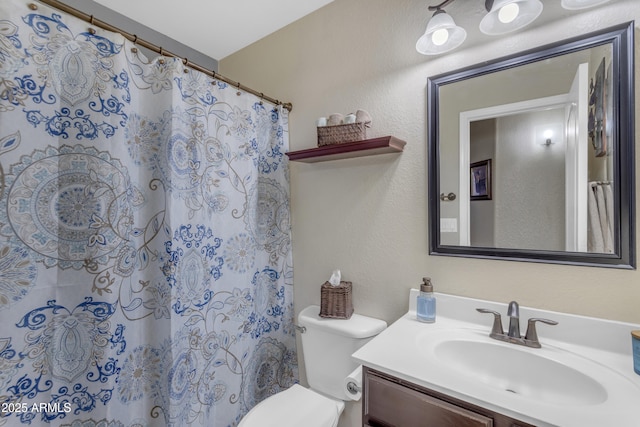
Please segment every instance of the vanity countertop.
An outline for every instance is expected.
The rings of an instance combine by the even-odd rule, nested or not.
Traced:
[[[508,325],[507,304],[437,293],[437,320],[432,324],[417,322],[415,312],[415,303],[418,290],[412,289],[409,298],[409,312],[352,355],[361,364],[433,390],[541,427],[559,426],[566,427],[599,427],[611,425],[618,427],[637,427],[640,423],[637,406],[640,401],[640,376],[634,373],[631,348],[631,330],[640,330],[640,325],[574,315],[524,307],[520,307],[521,333],[525,333],[528,318],[544,318],[558,321],[558,326],[538,324],[538,335],[543,348],[537,349],[506,343],[488,338],[494,316],[477,312],[475,308],[485,308],[501,313],[503,326],[506,332]],[[509,371],[530,378],[538,385],[518,384],[515,388],[508,385],[509,377],[495,379],[492,375],[498,370],[505,372]],[[488,348],[490,354],[507,355],[512,361],[505,360],[504,371],[496,358],[486,359]],[[460,365],[462,359],[471,362],[474,367]],[[485,363],[496,368],[485,372]],[[523,362],[513,367],[514,360]],[[565,388],[576,393],[564,392]]]

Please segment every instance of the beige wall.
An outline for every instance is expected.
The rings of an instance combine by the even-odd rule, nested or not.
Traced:
[[[635,19],[640,23],[640,8],[637,0],[620,0],[570,16],[565,22],[557,22],[437,57],[419,56],[414,47],[428,20],[425,0],[338,0],[220,62],[220,73],[294,105],[290,118],[290,147],[292,151],[316,146],[315,119],[335,112],[348,113],[360,108],[370,112],[374,120],[369,136],[393,135],[408,142],[404,153],[309,164],[291,162],[291,197],[296,311],[320,301],[320,286],[334,268],[340,268],[345,278],[354,282],[354,305],[357,312],[393,322],[407,310],[408,289],[419,285],[423,276],[432,277],[436,291],[504,302],[517,299],[521,305],[640,323],[640,272],[636,271],[530,263],[429,256],[427,231],[426,112],[426,77]],[[340,426],[358,426],[358,405],[349,405]],[[638,27],[636,23],[636,55],[640,63]],[[635,79],[640,84],[640,67],[636,65]]]
[[[554,125],[562,130],[565,118],[564,107],[548,110],[536,111],[497,118],[496,145],[496,152],[493,163],[495,181],[493,183],[495,203],[495,246],[501,248],[521,248],[560,251],[565,250],[565,155],[566,146],[560,129],[553,145],[546,147],[536,140],[536,128]]]

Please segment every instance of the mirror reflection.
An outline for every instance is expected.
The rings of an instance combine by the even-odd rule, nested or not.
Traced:
[[[622,234],[628,227],[632,193],[628,184],[619,182],[633,169],[622,159],[633,150],[633,135],[627,131],[632,121],[617,106],[631,98],[632,94],[619,92],[626,87],[621,70],[620,46],[616,39],[604,37],[594,44],[592,36],[584,47],[563,50],[562,46],[544,50],[533,60],[530,52],[520,64],[517,58],[510,60],[508,66],[498,61],[494,69],[486,66],[434,78],[430,85],[431,105],[430,119],[437,125],[430,139],[433,166],[438,170],[430,200],[438,205],[430,214],[439,223],[431,225],[433,254],[446,254],[451,247],[454,254],[509,256],[515,252],[518,259],[532,255],[537,259],[570,260],[563,254],[572,253],[619,258],[631,250],[629,237]],[[447,194],[458,194],[453,200]]]

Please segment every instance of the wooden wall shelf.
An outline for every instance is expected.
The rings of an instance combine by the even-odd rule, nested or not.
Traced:
[[[406,142],[392,136],[387,136],[376,138],[353,142],[329,145],[320,147],[290,152],[286,153],[291,161],[296,161],[310,163],[349,158],[389,153],[399,153],[403,151]]]

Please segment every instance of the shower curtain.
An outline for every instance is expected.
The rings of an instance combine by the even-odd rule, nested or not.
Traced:
[[[234,426],[255,403],[297,382],[297,371],[293,314],[288,171],[284,153],[288,147],[288,111],[263,104],[259,99],[183,66],[182,60],[160,57],[148,61],[123,36],[101,30],[40,3],[35,10],[24,0],[2,0],[0,12],[0,426],[131,427],[172,426]]]
[[[614,223],[614,199],[611,182],[603,182],[595,181],[589,183],[588,202],[588,225],[587,229],[588,245],[589,252],[604,253],[613,253],[614,249],[614,235],[613,231]]]

